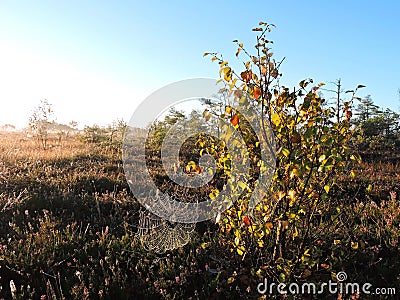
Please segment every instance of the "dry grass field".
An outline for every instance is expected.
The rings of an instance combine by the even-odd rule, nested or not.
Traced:
[[[229,250],[229,242],[233,234],[222,231],[209,221],[199,225],[190,242],[185,247],[159,254],[145,250],[136,236],[140,206],[131,194],[124,175],[119,148],[82,143],[78,136],[60,142],[52,140],[48,149],[44,151],[34,139],[27,139],[23,134],[0,134],[0,297],[6,299],[141,299],[145,298],[188,299],[257,298],[256,286],[260,280],[255,271],[243,264],[242,258]],[[352,276],[362,282],[370,282],[377,286],[400,287],[400,212],[398,208],[398,196],[400,192],[400,178],[399,165],[390,161],[364,163],[358,166],[359,176],[355,178],[345,175],[336,196],[344,198],[341,217],[333,223],[320,221],[316,226],[328,226],[331,230],[325,230],[316,238],[318,242],[312,251],[316,264],[312,275],[300,270],[305,277],[318,282],[330,278],[330,274],[344,269],[352,272]]]

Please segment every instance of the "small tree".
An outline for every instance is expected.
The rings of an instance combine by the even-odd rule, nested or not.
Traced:
[[[360,157],[352,154],[348,145],[352,135],[351,123],[352,109],[356,90],[365,86],[359,85],[351,94],[348,100],[342,102],[340,83],[338,81],[337,102],[330,108],[318,92],[323,83],[312,87],[312,79],[302,80],[297,88],[291,89],[280,85],[279,80],[281,76],[279,69],[282,62],[274,59],[270,46],[272,42],[266,36],[274,25],[260,22],[260,27],[252,29],[258,33],[254,55],[235,39],[238,48],[236,56],[242,53],[245,57],[242,70],[237,73],[219,53],[204,53],[219,64],[221,80],[238,102],[241,108],[252,105],[256,106],[260,113],[259,118],[264,136],[268,136],[265,132],[269,126],[274,132],[276,148],[276,169],[270,186],[255,208],[250,208],[250,199],[253,187],[250,179],[240,197],[217,221],[221,228],[229,237],[227,244],[242,257],[243,265],[259,276],[277,278],[282,282],[302,273],[303,269],[318,269],[318,237],[328,227],[318,227],[318,220],[333,218],[336,213],[335,207],[340,203],[330,193],[342,171],[347,170],[350,160],[360,161]],[[256,154],[259,143],[243,118],[232,110],[230,106],[226,106],[219,118],[228,118],[243,136],[249,151],[250,161],[254,161],[255,179],[264,166],[269,164]],[[243,155],[245,161],[248,155]],[[217,110],[212,113],[218,114]]]
[[[377,150],[381,151],[395,148],[398,143],[400,122],[400,115],[397,113],[389,109],[384,110],[374,103],[370,95],[368,95],[364,99],[360,99],[361,103],[357,106],[355,115],[358,116],[353,120],[353,124],[357,126],[357,132],[355,144],[359,150],[366,152],[373,152]]]
[[[170,128],[179,121],[183,121],[186,117],[183,111],[177,111],[173,106],[169,111],[167,115],[165,116],[164,120],[159,120],[151,125],[150,129],[150,133],[148,141],[148,145],[153,149],[157,150],[157,151],[161,149],[162,142]]]
[[[69,122],[69,126],[75,130],[77,130],[78,122],[77,122],[73,120]]]
[[[113,144],[122,145],[123,136],[127,127],[127,123],[122,119],[117,119],[112,122],[112,124],[107,127],[107,131],[109,135],[109,140],[110,144]]]
[[[48,131],[49,125],[53,120],[53,115],[54,113],[50,104],[47,99],[45,99],[40,101],[40,104],[34,109],[33,113],[29,119],[29,126],[34,135],[43,148],[44,149],[48,148],[47,147],[48,135]]]
[[[356,116],[357,114],[359,122],[364,122],[375,116],[376,116],[380,113],[379,108],[380,107],[376,105],[369,94],[364,99],[360,100],[361,103],[357,106],[356,111]]]
[[[95,144],[104,143],[107,139],[107,130],[104,128],[96,124],[92,125],[94,126],[85,126],[83,132],[82,139],[84,143]]]

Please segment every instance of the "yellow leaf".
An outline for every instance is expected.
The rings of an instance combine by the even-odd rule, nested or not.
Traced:
[[[229,97],[231,95],[235,87],[236,83],[238,79],[236,78],[234,78],[231,83],[232,84],[227,85],[230,87]]]
[[[281,151],[284,156],[287,157],[290,155],[290,151],[287,149],[283,148]]]
[[[205,249],[206,248],[207,248],[209,243],[202,243],[201,246],[201,248]]]
[[[261,68],[261,71],[262,75],[265,75],[267,72],[268,71],[267,68],[266,69],[263,65]]]
[[[262,278],[263,277],[262,272],[261,268],[260,270],[259,268],[256,272],[256,275],[260,278]]]
[[[244,252],[240,249],[238,247],[237,249],[237,253],[241,256],[242,256]]]
[[[272,116],[272,121],[274,125],[278,126],[280,123],[280,118],[278,113],[274,113]]]
[[[197,164],[193,161],[190,161],[186,164],[192,168],[194,168],[196,165]]]
[[[210,199],[212,199],[216,198],[219,194],[219,190],[217,189],[213,191],[209,194]]]
[[[241,181],[237,181],[239,182],[237,183],[239,187],[243,190],[244,190],[248,188],[247,184]]]
[[[329,193],[330,188],[329,185],[325,185],[324,188],[325,192],[328,193]]]
[[[299,234],[296,226],[295,228],[295,232],[293,234],[293,239],[297,237]]]
[[[229,277],[227,281],[228,283],[229,284],[230,284],[235,281],[235,278],[233,277]]]
[[[295,176],[298,177],[299,177],[299,174],[297,169],[293,169],[291,172],[290,177],[291,179],[295,177]]]
[[[226,67],[225,69],[224,67],[224,78],[227,82],[231,81],[232,77],[231,67],[230,69],[230,67]]]
[[[220,75],[221,77],[223,72],[224,79],[228,82],[231,80],[232,76],[231,68],[229,67],[222,67],[220,70]],[[222,63],[221,65],[223,65]]]
[[[225,112],[227,114],[231,114],[232,110],[232,107],[228,105],[227,107],[226,105]]]
[[[358,242],[351,242],[351,247],[353,250],[357,250],[359,246]]]
[[[341,243],[341,240],[334,240],[334,245],[337,245]]]

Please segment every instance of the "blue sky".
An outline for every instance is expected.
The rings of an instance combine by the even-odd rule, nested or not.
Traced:
[[[345,88],[350,89],[359,84],[368,86],[358,94],[363,97],[369,93],[378,105],[398,110],[400,103],[397,91],[400,87],[400,24],[399,19],[400,1],[366,1],[176,1],[0,1],[0,124],[9,123],[25,126],[33,108],[45,97],[52,104],[58,121],[66,123],[74,119],[81,124],[106,124],[117,118],[129,119],[137,105],[152,92],[169,83],[179,80],[196,77],[218,77],[218,66],[201,56],[205,51],[220,51],[228,61],[236,62],[234,39],[242,40],[249,49],[253,46],[255,36],[251,31],[261,20],[278,25],[270,36],[274,43],[275,58],[287,57],[282,67],[283,82],[290,86],[295,85],[304,78],[312,77],[317,82],[331,82],[341,78]]]

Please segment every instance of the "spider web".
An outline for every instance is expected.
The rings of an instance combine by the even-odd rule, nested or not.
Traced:
[[[184,246],[189,242],[195,229],[195,223],[171,223],[144,209],[139,210],[139,218],[138,229],[136,234],[145,249],[149,251],[153,251],[160,254],[169,250],[173,250]]]

